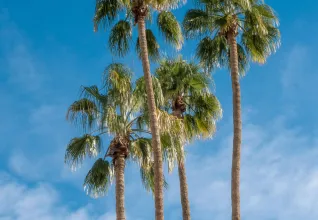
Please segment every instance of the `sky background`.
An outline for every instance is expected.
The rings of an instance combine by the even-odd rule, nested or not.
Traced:
[[[80,133],[64,119],[69,105],[78,98],[80,85],[100,84],[103,69],[114,60],[123,62],[133,69],[137,77],[142,75],[140,62],[133,52],[125,58],[120,60],[110,55],[106,47],[107,37],[106,32],[93,33],[92,19],[94,11],[95,0],[47,0],[0,0],[0,219],[7,220],[72,220],[115,220],[114,184],[106,197],[98,199],[89,198],[83,190],[82,182],[93,161],[87,161],[77,172],[72,172],[64,163],[64,154],[66,146],[70,139]],[[266,0],[279,14],[282,36],[282,46],[276,54],[270,57],[265,65],[252,65],[247,75],[241,80],[242,90],[243,129],[241,190],[242,206],[242,219],[247,220],[318,220],[318,116],[316,112],[318,105],[318,72],[317,68],[318,32],[318,2],[311,0],[305,0],[298,2],[283,0]],[[230,219],[230,183],[232,120],[231,90],[230,77],[226,70],[213,73],[215,83],[214,92],[222,104],[224,116],[217,126],[217,131],[213,140],[195,142],[187,147],[188,155],[186,163],[192,216],[192,220],[223,220]],[[154,220],[153,198],[142,187],[138,170],[135,165],[128,162],[126,172],[126,207],[128,220]],[[177,171],[168,177],[169,188],[165,193],[165,220],[181,220],[181,212]],[[186,59],[192,58],[197,41],[188,41],[181,52]],[[181,21],[189,4],[175,12]],[[170,54],[179,54],[172,51],[161,41],[161,50]]]

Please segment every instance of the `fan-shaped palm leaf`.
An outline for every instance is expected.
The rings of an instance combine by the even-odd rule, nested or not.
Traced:
[[[81,164],[83,161],[85,157],[95,157],[100,153],[102,146],[102,142],[99,136],[94,136],[87,134],[83,136],[78,138],[73,138],[68,145],[66,151],[65,158],[65,162],[70,164],[72,168],[76,169],[76,166]]]
[[[157,20],[157,24],[161,33],[162,33],[166,40],[168,42],[175,46],[177,49],[181,49],[183,42],[183,38],[181,28],[176,18],[171,12],[167,11],[162,11],[164,12],[159,13]]]
[[[106,194],[112,181],[114,174],[114,172],[112,164],[105,160],[101,158],[99,158],[94,164],[86,176],[84,182],[84,188],[87,193],[91,196],[95,198],[102,196]]]

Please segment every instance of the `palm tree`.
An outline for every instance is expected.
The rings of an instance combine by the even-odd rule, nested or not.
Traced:
[[[154,35],[150,29],[146,29],[146,21],[151,19],[151,11],[160,11],[157,20],[157,25],[167,41],[178,48],[180,48],[183,41],[180,27],[174,15],[167,10],[178,7],[180,0],[97,0],[94,21],[94,28],[96,32],[101,24],[106,28],[111,25],[117,17],[124,15],[124,18],[119,20],[111,29],[109,40],[109,45],[112,53],[116,55],[123,56],[127,54],[132,36],[132,23],[138,25],[138,38],[136,47],[140,57],[141,57],[146,86],[147,100],[150,113],[150,121],[152,137],[152,144],[154,152],[155,196],[155,200],[156,220],[164,220],[163,205],[163,172],[159,129],[157,120],[155,100],[151,76],[149,58],[154,59],[159,58],[158,50],[159,46]]]
[[[188,142],[200,137],[206,138],[212,136],[215,130],[215,121],[221,117],[222,111],[219,102],[215,96],[209,92],[209,87],[210,77],[202,71],[200,67],[194,63],[188,63],[180,57],[172,60],[166,59],[161,62],[159,67],[156,71],[156,76],[160,83],[165,100],[165,109],[178,118],[181,119],[184,124],[185,134],[186,139]],[[186,175],[185,162],[183,146],[181,146],[182,154],[177,157],[180,186],[181,201],[184,220],[190,220],[190,208],[188,196],[188,188]]]
[[[125,160],[130,158],[138,163],[141,168],[141,174],[144,185],[148,190],[153,190],[154,186],[153,171],[153,165],[151,139],[147,137],[150,133],[140,121],[145,118],[145,114],[137,113],[141,111],[146,112],[143,108],[145,102],[140,96],[141,88],[137,87],[133,88],[131,81],[131,71],[121,64],[112,64],[106,68],[103,88],[101,91],[97,86],[83,87],[83,96],[80,100],[76,101],[68,108],[67,119],[79,125],[83,128],[85,134],[80,137],[76,137],[72,139],[67,147],[65,158],[65,162],[69,164],[73,169],[82,163],[85,157],[95,157],[102,152],[102,135],[107,134],[112,139],[104,156],[100,158],[96,161],[87,175],[84,182],[84,187],[88,193],[94,197],[105,195],[115,174],[116,198],[116,215],[118,220],[125,220],[124,191],[125,191],[124,178]],[[112,163],[107,160],[108,157],[112,158]]]
[[[200,8],[189,10],[186,14],[183,24],[184,31],[187,37],[204,37],[197,46],[197,57],[210,69],[219,66],[227,66],[231,70],[231,74],[233,98],[233,115],[234,127],[233,146],[232,169],[232,179],[231,183],[232,187],[231,195],[232,199],[232,220],[240,220],[240,192],[239,188],[240,182],[241,132],[242,128],[241,117],[241,101],[239,76],[243,75],[249,61],[264,63],[269,55],[276,51],[280,44],[280,33],[278,29],[278,20],[274,11],[261,0],[199,0]]]

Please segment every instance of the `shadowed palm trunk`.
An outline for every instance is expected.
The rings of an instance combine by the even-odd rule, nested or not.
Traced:
[[[126,220],[125,214],[124,195],[125,186],[124,183],[124,175],[125,163],[125,159],[124,155],[119,155],[115,160],[115,166],[116,188],[116,219],[119,220]]]
[[[231,77],[232,81],[233,103],[233,118],[234,130],[233,143],[232,166],[231,194],[232,202],[232,220],[240,220],[240,168],[241,146],[241,134],[242,130],[241,113],[241,100],[239,79],[238,60],[237,48],[236,35],[234,31],[230,31],[227,35],[230,48],[230,57]]]
[[[145,15],[141,15],[139,14],[137,22],[138,22],[138,31],[141,54],[142,63],[145,81],[146,85],[147,97],[148,106],[150,114],[150,121],[152,137],[152,143],[154,154],[154,165],[155,187],[155,212],[156,220],[164,220],[163,190],[163,174],[162,155],[161,151],[160,138],[158,124],[156,114],[156,109],[152,81],[150,70],[150,66],[149,62],[148,53],[146,36],[145,19]],[[146,10],[146,7],[141,7],[140,11],[141,10]]]
[[[188,187],[186,174],[185,163],[184,158],[182,158],[178,163],[179,180],[180,188],[181,202],[182,208],[183,220],[189,220],[191,219],[190,214],[190,207],[188,195]],[[179,118],[182,118],[182,112],[180,109],[176,109],[173,111],[173,115]]]

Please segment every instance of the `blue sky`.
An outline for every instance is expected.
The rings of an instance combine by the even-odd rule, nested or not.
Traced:
[[[106,197],[96,200],[85,195],[82,186],[83,179],[92,161],[87,162],[75,174],[63,164],[65,147],[71,137],[78,134],[77,130],[65,121],[65,115],[68,105],[78,98],[80,85],[99,84],[103,69],[113,60],[106,48],[107,36],[105,32],[93,33],[92,20],[94,1],[62,0],[47,1],[35,0],[0,0],[0,218],[26,220],[42,219],[67,220],[103,219],[114,220],[114,189]],[[318,105],[318,83],[317,57],[315,53],[318,49],[318,19],[316,15],[318,8],[318,2],[306,0],[296,4],[286,0],[276,1],[267,1],[278,13],[281,21],[282,45],[279,51],[269,59],[265,65],[252,65],[246,77],[241,80],[242,88],[243,130],[242,186],[242,215],[244,220],[281,220],[318,219],[318,162],[318,118],[316,112]],[[232,122],[231,115],[231,87],[229,74],[225,70],[214,72],[215,92],[223,107],[224,117],[218,124],[217,132],[213,140],[196,142],[188,147],[187,170],[188,174],[192,216],[194,220],[223,220],[230,218],[230,175]],[[126,203],[128,220],[153,220],[153,197],[144,191],[141,185],[138,171],[134,165],[129,163],[126,172]],[[170,220],[181,219],[177,173],[168,176],[169,190],[165,192],[165,219]],[[141,75],[140,61],[132,52],[128,57],[120,60],[134,69],[137,76]],[[186,42],[182,52],[185,58],[191,58],[197,41]],[[179,19],[183,17],[185,7],[176,13]],[[172,52],[162,43],[163,51]]]

